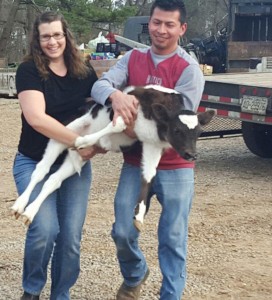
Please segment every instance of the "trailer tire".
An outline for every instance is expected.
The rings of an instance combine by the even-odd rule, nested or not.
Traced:
[[[242,121],[242,132],[244,141],[249,150],[254,154],[263,158],[272,158],[272,126],[263,124],[260,124]]]

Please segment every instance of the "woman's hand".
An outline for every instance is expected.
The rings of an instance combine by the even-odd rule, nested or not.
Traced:
[[[107,151],[95,145],[93,146],[87,148],[79,149],[77,149],[77,150],[83,160],[86,161],[92,158],[97,154],[103,154],[107,153]]]

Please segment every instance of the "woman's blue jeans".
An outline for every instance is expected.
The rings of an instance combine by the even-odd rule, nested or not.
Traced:
[[[59,189],[54,192],[44,201],[29,228],[27,232],[25,246],[23,270],[23,290],[34,295],[39,295],[47,281],[47,269],[50,258],[52,258],[51,269],[51,273],[52,283],[50,300],[65,300],[70,299],[69,290],[75,283],[78,277],[80,269],[80,246],[82,230],[86,215],[91,179],[91,167],[89,161],[83,167],[80,175],[76,174],[70,177],[64,181]],[[28,184],[32,173],[36,166],[37,162],[17,152],[14,163],[13,173],[19,196],[24,191]],[[58,169],[59,165],[54,165],[51,169],[50,174],[41,182],[36,187],[32,193],[29,204],[34,200],[39,193],[46,179]]]
[[[186,262],[188,231],[188,219],[194,192],[194,170],[190,168],[167,170],[158,170],[153,182],[149,197],[156,195],[158,200],[162,207],[158,230],[158,254],[160,267],[163,277],[160,295],[160,300],[180,300],[185,286],[186,276]],[[116,245],[118,258],[122,275],[126,284],[131,287],[136,286],[141,282],[147,270],[147,264],[144,256],[138,245],[139,232],[135,229],[133,222],[134,211],[138,198],[141,182],[141,169],[125,163],[121,171],[121,175],[115,199],[115,222],[112,229],[112,237]],[[147,226],[144,230],[148,230]]]

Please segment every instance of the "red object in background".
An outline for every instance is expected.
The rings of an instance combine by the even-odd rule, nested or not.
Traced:
[[[116,42],[115,38],[114,33],[110,32],[105,36],[109,41],[111,43],[116,43]]]

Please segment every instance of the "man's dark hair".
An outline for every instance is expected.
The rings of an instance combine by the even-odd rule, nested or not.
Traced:
[[[150,16],[152,16],[155,8],[158,8],[165,11],[174,11],[178,10],[180,14],[180,23],[182,24],[186,22],[186,10],[184,2],[181,0],[155,0],[151,7],[150,14]]]

